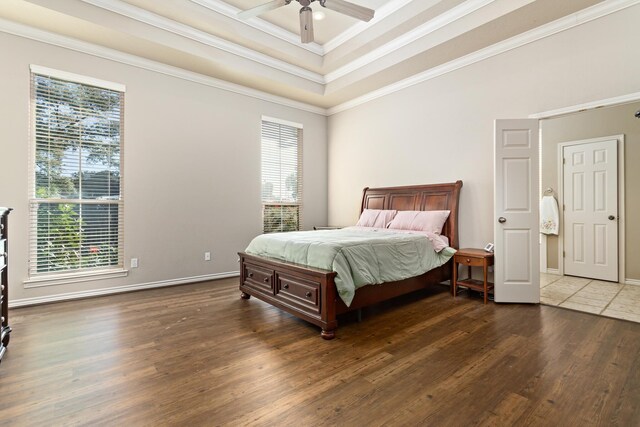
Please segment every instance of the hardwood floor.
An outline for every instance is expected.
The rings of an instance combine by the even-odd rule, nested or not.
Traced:
[[[224,280],[11,310],[10,317],[14,331],[7,353],[0,366],[0,425],[8,425],[320,425],[451,425],[575,425],[640,426],[640,325],[546,306],[481,304],[483,300],[462,295],[453,300],[444,286],[423,293],[424,298],[407,297],[363,311],[363,322],[357,323],[354,315],[342,319],[336,340],[326,342],[319,337],[319,329],[257,300],[240,300],[237,279]]]

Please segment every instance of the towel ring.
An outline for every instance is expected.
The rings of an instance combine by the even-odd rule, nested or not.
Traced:
[[[555,193],[553,189],[549,187],[550,188],[548,188],[544,191],[543,195],[549,195],[553,196]]]

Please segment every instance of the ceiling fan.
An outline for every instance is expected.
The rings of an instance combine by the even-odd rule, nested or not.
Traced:
[[[374,16],[375,11],[371,9],[342,0],[295,0],[301,5],[300,14],[301,42],[308,43],[314,41],[313,26],[313,13],[310,4],[316,1],[323,7],[355,18],[366,22],[370,21]],[[272,1],[250,9],[238,13],[238,18],[247,19],[289,4],[294,0],[272,0]]]

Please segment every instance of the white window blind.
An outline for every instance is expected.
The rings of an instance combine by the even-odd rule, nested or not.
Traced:
[[[31,77],[32,135],[33,146],[30,167],[30,195],[29,274],[35,276],[123,268],[122,138],[124,109],[124,93],[120,91],[76,82],[32,72]]]
[[[299,230],[301,221],[302,181],[302,129],[294,126],[263,120],[262,125],[261,143],[262,147],[262,193],[263,215],[263,229],[264,233]]]

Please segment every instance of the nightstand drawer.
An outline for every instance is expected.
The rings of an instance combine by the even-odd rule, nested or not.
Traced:
[[[483,266],[485,261],[481,258],[477,258],[466,256],[460,256],[456,255],[455,257],[455,261],[460,264],[470,266]]]

